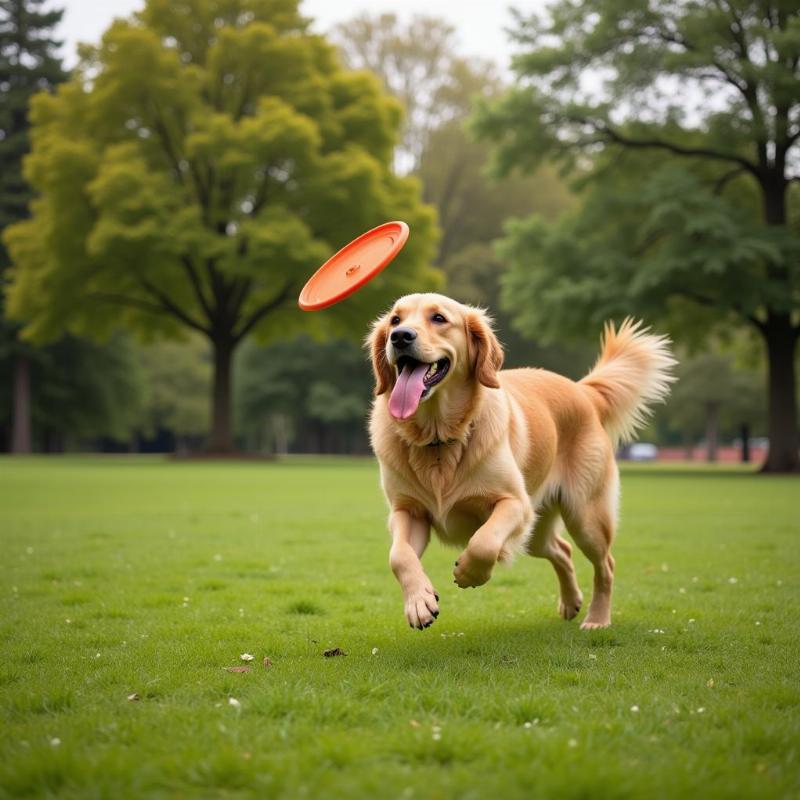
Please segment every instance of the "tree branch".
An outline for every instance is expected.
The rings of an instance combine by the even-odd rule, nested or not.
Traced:
[[[292,282],[288,281],[283,287],[276,297],[256,309],[250,316],[239,331],[234,333],[233,340],[236,344],[253,329],[267,314],[281,306],[289,297],[291,293]]]
[[[705,307],[709,307],[717,309],[721,308],[721,303],[714,299],[689,289],[684,289],[674,292],[679,296],[683,297]],[[762,331],[765,329],[765,324],[752,315],[746,312],[741,308],[735,305],[731,305],[731,309]]]
[[[158,300],[163,311],[171,314],[188,326],[205,334],[210,336],[210,330],[185,312],[173,301],[169,297],[143,277],[138,277],[138,280],[143,289],[153,296]]]
[[[599,125],[594,121],[587,119],[584,121],[594,126],[599,132],[603,133],[613,142],[627,147],[641,149],[659,149],[689,157],[704,157],[709,159],[729,162],[738,164],[744,170],[758,176],[758,167],[747,159],[731,154],[726,154],[708,148],[684,146],[656,138],[648,139],[635,139],[625,135],[605,124]]]
[[[209,320],[211,320],[213,315],[211,307],[204,293],[197,273],[189,257],[184,255],[180,258],[180,262],[186,271],[195,293]]]

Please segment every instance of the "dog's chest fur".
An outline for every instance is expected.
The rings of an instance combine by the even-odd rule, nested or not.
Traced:
[[[431,518],[432,526],[441,540],[452,544],[464,544],[491,514],[492,503],[478,492],[474,482],[464,475],[468,468],[464,458],[464,445],[456,442],[433,447],[412,448],[408,459],[417,485],[416,498],[422,502]]]

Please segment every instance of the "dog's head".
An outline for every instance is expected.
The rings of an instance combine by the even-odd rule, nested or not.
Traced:
[[[375,394],[380,395],[390,390],[389,411],[397,419],[406,419],[414,415],[421,403],[456,386],[462,387],[470,382],[493,388],[499,388],[497,373],[503,363],[503,352],[485,313],[480,309],[464,305],[440,294],[414,294],[399,298],[389,312],[375,321],[367,341],[371,354],[376,381]]]

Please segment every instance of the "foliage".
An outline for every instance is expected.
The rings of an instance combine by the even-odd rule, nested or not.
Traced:
[[[649,3],[645,0],[587,0],[552,5],[545,16],[519,17],[516,38],[525,51],[516,58],[517,86],[492,107],[484,102],[476,120],[477,130],[496,141],[496,167],[502,174],[518,167],[533,168],[546,158],[561,160],[566,168],[593,169],[583,208],[550,227],[534,219],[510,227],[503,252],[512,262],[505,295],[523,330],[555,335],[555,327],[579,332],[589,320],[633,313],[669,319],[675,333],[704,321],[706,329],[721,321],[750,325],[762,336],[768,358],[770,470],[792,470],[798,467],[795,350],[800,327],[800,242],[796,218],[797,143],[800,138],[800,10],[787,0],[758,4],[743,0],[723,0],[713,3]]]
[[[25,173],[40,195],[33,205],[33,219],[10,228],[5,237],[16,264],[10,296],[10,311],[27,320],[26,335],[39,340],[57,335],[63,328],[95,336],[122,324],[154,336],[175,337],[180,330],[195,329],[211,340],[214,354],[214,449],[230,449],[230,368],[235,347],[252,331],[263,338],[285,336],[290,330],[315,326],[360,333],[372,313],[409,285],[424,286],[436,280],[427,263],[434,237],[433,213],[420,203],[417,182],[395,176],[389,168],[401,110],[370,75],[343,70],[331,45],[309,31],[295,0],[150,0],[132,21],[115,20],[97,48],[84,48],[75,76],[54,95],[38,95],[31,106],[33,148]],[[365,229],[390,218],[404,218],[415,232],[393,268],[343,306],[313,320],[297,312],[295,299],[308,274],[333,251]]]
[[[144,402],[144,383],[131,342],[123,336],[113,337],[110,341],[100,344],[74,337],[67,336],[41,349],[32,349],[30,354],[32,395],[31,414],[37,449],[60,450],[70,446],[86,445],[88,440],[104,437],[126,442],[139,424]],[[0,349],[0,428],[10,423],[13,360],[5,349],[12,346],[7,342]]]
[[[152,435],[161,430],[168,430],[178,437],[203,437],[207,432],[210,413],[210,400],[208,390],[211,374],[211,365],[207,345],[201,337],[195,336],[184,342],[159,342],[138,346],[137,355],[145,386],[144,405],[140,424],[143,435]]]
[[[364,12],[337,26],[332,33],[334,41],[339,45],[347,64],[353,68],[368,70],[378,76],[390,93],[400,101],[405,111],[405,118],[400,163],[409,172],[418,170],[433,133],[455,121],[462,120],[470,113],[473,96],[496,90],[499,84],[494,65],[489,62],[460,56],[455,30],[445,19],[417,14],[404,23],[393,13],[372,14]]]
[[[409,630],[387,561],[386,513],[374,463],[367,460],[295,459],[273,463],[180,463],[134,457],[124,459],[0,459],[0,528],[3,534],[0,700],[5,730],[0,742],[0,784],[7,796],[112,797],[196,796],[373,798],[377,796],[537,798],[787,798],[800,789],[796,758],[800,687],[796,539],[797,481],[787,477],[758,482],[743,471],[631,469],[622,474],[622,532],[615,546],[618,582],[612,629],[583,633],[556,615],[556,582],[549,563],[521,556],[482,588],[465,593],[450,582],[453,550],[433,544],[424,558],[441,598],[442,613],[430,631]],[[230,674],[243,652],[255,655],[250,674]],[[582,586],[591,584],[591,570],[580,555],[575,558]],[[323,658],[333,646],[348,656]]]
[[[246,438],[264,448],[314,452],[366,450],[365,419],[372,392],[372,377],[362,350],[348,340],[315,341],[306,336],[261,347],[252,346],[243,349],[236,370],[239,429]]]
[[[60,22],[63,11],[52,9],[42,10],[43,0],[0,0],[0,166],[0,233],[10,224],[27,217],[32,192],[22,175],[22,161],[29,148],[28,125],[28,102],[34,93],[50,90],[66,77],[56,53],[59,43],[52,38],[52,28]],[[6,425],[11,432],[9,438],[12,448],[20,452],[29,452],[31,448],[31,413],[29,399],[29,361],[36,358],[31,348],[18,340],[18,325],[7,321],[5,314],[5,287],[10,260],[5,246],[0,236],[0,348],[2,352],[0,370],[8,375],[8,386],[17,386],[17,396],[12,399],[9,392],[0,411],[0,433]],[[39,380],[46,380],[47,376],[39,374]]]
[[[26,217],[32,193],[22,174],[22,158],[29,150],[28,133],[28,104],[32,94],[51,89],[66,77],[56,53],[60,43],[52,39],[52,30],[61,20],[64,10],[42,9],[46,0],[0,0],[0,165],[0,232],[8,225]],[[0,276],[9,262],[5,248],[0,240]]]
[[[708,352],[681,359],[676,371],[677,381],[668,405],[659,416],[666,426],[680,435],[683,442],[689,444],[697,441],[712,430],[722,439],[733,440],[740,436],[744,425],[752,436],[763,431],[765,413],[762,388],[763,378],[757,371],[738,368],[730,354]]]

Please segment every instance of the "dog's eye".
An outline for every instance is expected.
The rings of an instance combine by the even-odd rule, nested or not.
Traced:
[[[392,317],[390,321],[390,325],[394,326],[398,325],[401,321],[400,317],[396,315]]]
[[[442,324],[447,323],[447,320],[442,314],[436,313],[431,316],[431,321],[438,324]]]

